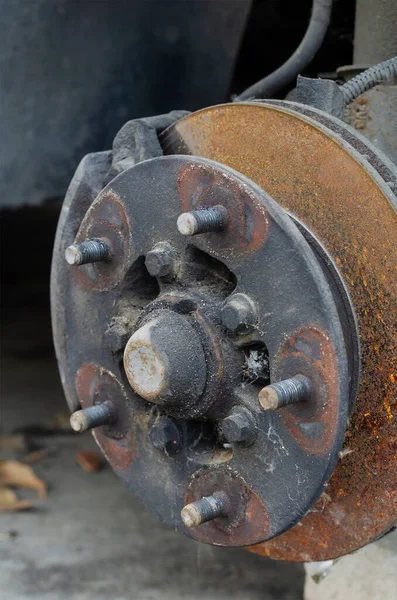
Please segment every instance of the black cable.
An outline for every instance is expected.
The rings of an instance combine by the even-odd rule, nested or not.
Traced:
[[[251,86],[235,98],[234,101],[240,101],[255,98],[269,98],[275,95],[279,91],[294,81],[297,76],[313,59],[321,45],[324,39],[330,20],[332,5],[332,0],[313,0],[312,13],[308,28],[300,44],[292,56],[279,68]]]
[[[397,76],[397,56],[376,65],[372,66],[356,76],[342,86],[340,87],[347,105],[360,95],[379,84],[385,81],[390,80]]]

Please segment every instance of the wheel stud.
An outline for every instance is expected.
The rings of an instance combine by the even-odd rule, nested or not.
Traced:
[[[70,418],[70,424],[73,430],[77,432],[82,433],[87,430],[104,425],[113,423],[116,418],[116,413],[114,405],[111,401],[105,401],[103,403],[79,410],[73,413]]]
[[[294,377],[271,384],[261,389],[258,396],[259,402],[263,409],[268,410],[273,410],[298,402],[308,400],[310,397],[310,383],[308,379],[302,375],[296,375]]]
[[[99,238],[93,238],[82,242],[73,244],[66,249],[65,254],[65,258],[68,263],[73,266],[96,262],[103,262],[111,260],[112,251],[110,245],[105,239]]]
[[[227,227],[228,221],[228,217],[226,209],[222,206],[218,205],[217,206],[195,210],[181,214],[178,218],[177,223],[177,228],[182,235],[191,236],[203,233],[224,231]]]
[[[226,516],[227,512],[227,497],[225,493],[221,492],[215,492],[215,493],[187,505],[182,509],[181,513],[182,521],[188,528],[192,528],[221,516]]]

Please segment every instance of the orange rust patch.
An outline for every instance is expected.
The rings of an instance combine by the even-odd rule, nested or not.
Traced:
[[[111,190],[107,190],[99,195],[89,208],[82,222],[76,237],[76,242],[81,242],[91,238],[104,238],[108,240],[112,249],[112,257],[110,261],[82,265],[73,268],[73,277],[78,284],[90,289],[102,291],[108,291],[115,287],[123,278],[132,261],[132,239],[129,221],[123,204],[119,196]]]
[[[288,339],[276,358],[277,379],[285,379],[292,375],[299,373],[311,378],[312,399],[306,403],[300,403],[284,408],[279,411],[280,418],[296,442],[309,454],[323,455],[329,452],[333,445],[337,428],[338,410],[338,378],[335,352],[331,340],[320,330],[313,328],[305,328]],[[316,436],[305,434],[300,426],[305,425],[312,426],[315,423],[322,431]],[[307,372],[301,372],[307,367]],[[292,368],[292,373],[287,372]],[[312,403],[312,407],[306,406]]]
[[[271,105],[247,103],[224,105],[203,110],[183,118],[163,134],[162,143],[166,153],[189,154],[206,157],[236,169],[256,182],[278,202],[312,230],[334,258],[349,290],[357,315],[362,352],[362,369],[359,394],[346,437],[346,447],[352,451],[341,459],[326,490],[332,501],[323,510],[307,514],[298,525],[277,538],[253,548],[255,552],[279,559],[297,561],[324,560],[352,552],[382,534],[393,525],[397,515],[397,480],[396,453],[389,441],[397,438],[397,419],[391,417],[396,406],[395,369],[397,357],[397,214],[372,171],[357,160],[347,146],[342,144],[331,131],[325,131],[310,118]]]
[[[122,387],[113,373],[95,364],[85,363],[79,370],[76,376],[76,388],[80,402],[83,408],[91,406],[95,403],[96,399],[101,395],[101,400],[110,400],[117,404],[124,404],[126,400]],[[93,436],[108,461],[116,471],[122,471],[127,469],[130,465],[134,455],[135,443],[128,431],[125,435],[120,435],[116,437],[110,437],[108,434],[108,427],[103,426],[93,429]]]
[[[207,235],[207,245],[217,253],[221,255],[225,252],[253,252],[259,248],[268,236],[269,223],[266,209],[255,197],[251,192],[226,174],[211,170],[207,165],[194,164],[185,166],[178,175],[178,187],[181,200],[182,211],[186,212],[204,207],[210,207],[221,203],[228,211],[228,227],[224,232],[213,235]]]
[[[245,545],[253,542],[259,538],[263,539],[270,536],[270,523],[266,509],[257,494],[246,487],[242,479],[234,477],[233,482],[233,492],[243,499],[240,506],[236,509],[236,517],[231,517],[231,523],[227,526],[223,523],[224,519],[219,518],[191,529],[192,538],[202,542],[231,547]],[[195,480],[188,489],[185,498],[185,505],[195,501],[204,496],[208,496],[218,489],[228,492],[227,476],[222,483],[223,475],[218,475],[216,470],[212,472],[204,473]],[[231,501],[233,508],[233,497]]]

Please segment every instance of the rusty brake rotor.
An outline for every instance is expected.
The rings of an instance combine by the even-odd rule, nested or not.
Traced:
[[[314,109],[289,102],[272,101],[217,106],[189,115],[165,131],[160,138],[165,153],[203,156],[230,166],[253,180],[311,232],[331,256],[344,280],[356,312],[361,346],[361,367],[359,393],[336,469],[324,493],[297,525],[284,534],[251,549],[255,552],[275,558],[296,561],[317,561],[336,557],[352,551],[377,538],[394,525],[397,515],[397,368],[397,237],[396,198],[397,180],[395,167],[368,143],[342,122]]]
[[[72,412],[71,425],[78,432],[89,428],[115,472],[154,514],[176,529],[202,542],[227,546],[243,546],[275,558],[298,561],[323,560],[351,552],[390,529],[397,515],[396,434],[396,231],[395,168],[372,147],[341,122],[315,109],[281,101],[216,106],[179,119],[159,136],[160,145],[153,144],[159,122],[174,122],[177,115],[146,120],[153,133],[147,146],[139,122],[128,122],[115,139],[114,152],[89,155],[83,160],[69,188],[58,227],[52,269],[52,313],[55,345],[65,394]]]
[[[173,527],[201,541],[226,546],[247,545],[277,536],[300,519],[323,490],[339,456],[358,375],[358,362],[349,360],[356,352],[352,307],[340,300],[338,288],[326,275],[326,266],[289,215],[258,186],[230,168],[207,159],[187,156],[169,156],[141,162],[113,179],[94,200],[70,240],[63,239],[54,259],[53,305],[56,330],[63,330],[56,346],[65,384],[73,404],[83,407],[71,417],[76,431],[94,427],[94,436],[115,471],[148,508]],[[277,411],[270,401],[276,396],[283,408]],[[68,210],[68,218],[73,224],[73,210]],[[269,386],[269,379],[280,387]]]

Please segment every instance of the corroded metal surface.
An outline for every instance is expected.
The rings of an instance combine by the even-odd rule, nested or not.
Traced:
[[[132,244],[130,226],[124,207],[117,195],[110,192],[101,195],[100,199],[92,205],[87,212],[76,236],[76,242],[79,243],[91,238],[103,238],[110,244],[112,260],[82,265],[79,269],[74,269],[73,273],[79,283],[89,288],[102,291],[112,289],[122,280],[131,261],[131,250]]]
[[[310,385],[311,395],[309,399],[304,402],[293,404],[280,410],[279,416],[297,444],[303,448],[308,454],[328,454],[334,445],[338,419],[337,402],[338,391],[337,386],[337,366],[335,352],[327,334],[319,329],[305,328],[292,335],[281,348],[277,358],[277,366],[276,381],[287,379],[297,373],[307,377]]]
[[[64,280],[62,297],[56,289],[52,297],[66,351],[60,357],[67,387],[71,384],[83,408],[111,399],[124,415],[121,429],[117,423],[96,428],[94,436],[116,472],[151,511],[175,529],[207,542],[231,546],[249,544],[272,538],[293,526],[321,494],[337,462],[348,419],[351,374],[348,367],[347,348],[341,325],[341,313],[317,255],[291,218],[264,190],[242,175],[225,166],[203,158],[169,156],[142,162],[118,175],[94,199],[76,234],[79,241],[97,232],[96,226],[104,224],[110,237],[114,226],[125,233],[125,243],[107,265],[99,264],[93,280],[86,279],[85,265],[58,264]],[[284,343],[299,331],[321,331],[341,367],[336,372],[331,363],[333,394],[327,396],[329,384],[313,386],[314,399],[321,407],[327,399],[333,408],[326,414],[333,436],[326,453],[314,452],[309,456],[306,447],[295,442],[293,427],[283,422],[283,415],[263,411],[257,398],[263,379],[276,378],[283,368],[284,356],[279,354]],[[173,385],[170,404],[160,385],[152,399],[151,390],[141,391],[136,375],[123,368],[123,351],[129,339],[139,330],[145,344],[148,340],[141,329],[162,319],[161,331],[151,327],[150,344],[161,352],[165,373],[171,373],[166,387]],[[233,500],[233,527],[214,522],[201,528],[186,529],[180,517],[188,496],[223,491],[225,486]],[[175,223],[181,211],[221,203],[228,212],[229,230],[189,238],[180,234]],[[247,293],[257,312],[254,325],[242,334],[228,329],[220,317],[226,300]],[[251,414],[255,435],[250,444],[225,444],[219,426],[234,407],[240,405]],[[177,264],[172,278],[150,277],[145,265],[145,257],[160,241],[171,245]],[[172,457],[152,442],[151,430],[164,416],[171,417],[180,439],[180,449]],[[191,327],[199,337],[205,357],[203,385],[192,391],[191,406],[186,375],[192,384],[199,365],[192,341]],[[311,351],[313,359],[323,356],[303,333],[298,340],[299,351]],[[183,336],[175,339],[178,322],[185,323]],[[66,240],[63,236],[55,251],[63,254]],[[303,438],[312,436],[303,426],[300,431]],[[244,369],[251,361],[252,371]],[[115,270],[108,269],[114,259]],[[171,321],[162,321],[168,313]],[[304,413],[300,419],[307,426]]]
[[[134,455],[134,440],[130,433],[129,426],[131,415],[131,410],[125,390],[114,374],[97,365],[88,363],[81,366],[76,376],[76,389],[82,407],[87,408],[95,404],[107,401],[111,401],[116,411],[116,421],[110,425],[96,428],[94,434],[95,439],[111,466],[117,471],[123,471],[129,468]]]
[[[365,136],[388,156],[390,160],[397,164],[397,85],[379,85],[356,98],[352,103],[346,106],[343,117],[345,121]]]
[[[164,133],[161,140],[165,153],[190,154],[207,157],[230,166],[251,178],[316,234],[334,259],[343,276],[357,313],[362,353],[362,368],[359,394],[336,470],[326,490],[314,508],[293,528],[276,539],[254,547],[253,551],[276,558],[297,561],[318,561],[342,555],[357,549],[389,529],[397,517],[397,294],[397,233],[396,199],[386,182],[397,178],[393,170],[377,167],[373,148],[368,144],[368,161],[365,155],[366,143],[346,127],[344,137],[332,131],[333,124],[323,117],[316,122],[311,116],[297,114],[290,107],[249,103],[210,108],[184,118]]]
[[[178,187],[181,200],[181,212],[186,212],[204,207],[212,207],[220,204],[227,209],[228,219],[228,228],[220,235],[216,233],[205,237],[208,250],[216,252],[225,259],[232,254],[239,255],[256,251],[266,240],[268,234],[269,222],[266,208],[249,188],[245,188],[225,172],[207,170],[204,165],[194,164],[188,164],[181,171],[178,177]]]
[[[198,541],[220,545],[239,546],[249,543],[249,539],[255,539],[259,536],[264,538],[269,537],[271,529],[269,518],[266,509],[257,494],[237,475],[231,470],[223,467],[211,472],[203,470],[195,474],[189,487],[184,502],[188,504],[203,497],[209,496],[213,493],[221,491],[228,498],[229,510],[225,517],[208,522],[193,530],[193,535]]]

